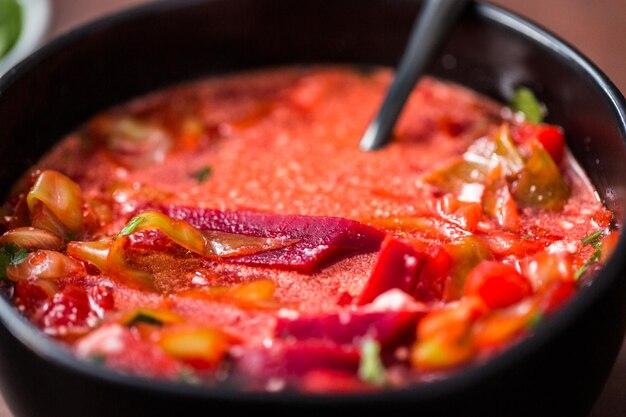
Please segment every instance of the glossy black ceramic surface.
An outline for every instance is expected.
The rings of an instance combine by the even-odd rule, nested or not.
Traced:
[[[12,182],[60,137],[77,127],[94,113],[148,91],[193,78],[248,68],[313,63],[396,64],[420,5],[418,0],[180,0],[147,5],[91,24],[58,39],[0,79],[0,193],[6,194]],[[231,388],[206,389],[128,377],[73,358],[71,354],[29,325],[4,298],[0,298],[0,387],[16,417],[84,417],[183,416],[221,414],[231,416],[263,414],[306,416],[382,415],[389,416],[586,416],[600,391],[617,354],[626,326],[626,245],[622,238],[615,254],[596,280],[552,319],[539,326],[534,336],[484,365],[468,369],[451,378],[421,386],[367,395],[314,396],[291,393],[266,394],[243,393]],[[618,224],[623,224],[626,206],[625,99],[597,69],[564,43],[526,21],[493,6],[475,3],[466,12],[431,72],[504,101],[519,84],[534,89],[550,110],[548,121],[562,125],[567,133],[569,145],[592,179],[609,208],[615,211]]]

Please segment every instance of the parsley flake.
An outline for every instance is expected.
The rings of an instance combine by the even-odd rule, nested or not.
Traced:
[[[204,166],[198,170],[193,173],[192,176],[199,182],[197,183],[202,183],[206,181],[211,175],[213,171],[212,167],[208,166]]]
[[[8,266],[20,264],[22,262],[26,259],[29,253],[25,248],[19,248],[15,243],[10,243],[0,248],[0,278],[7,278],[6,270]]]

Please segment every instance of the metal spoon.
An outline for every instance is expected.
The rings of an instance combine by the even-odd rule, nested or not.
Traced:
[[[417,81],[423,74],[427,66],[431,61],[434,54],[456,22],[457,18],[469,0],[425,0],[423,9],[413,27],[408,44],[405,50],[394,79],[388,91],[383,103],[376,116],[370,124],[360,142],[360,148],[365,151],[374,150],[382,147],[389,141],[393,127],[408,97]]]

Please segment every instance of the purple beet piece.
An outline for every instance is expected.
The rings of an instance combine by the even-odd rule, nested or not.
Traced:
[[[281,343],[277,340],[274,345],[268,348],[261,346],[239,346],[231,352],[235,375],[242,376],[256,380],[262,380],[274,377],[293,377],[300,376],[310,371],[318,369],[327,369],[355,373],[358,368],[360,360],[360,353],[357,347],[344,346],[328,343],[313,342],[309,341],[292,343]]]
[[[408,243],[401,239],[393,238],[389,238],[383,242],[379,257],[370,277],[360,295],[357,301],[358,305],[368,304],[381,294],[391,289],[397,288],[409,294],[413,294],[421,270],[427,257],[427,254],[418,250]]]
[[[171,217],[184,220],[200,230],[214,230],[262,237],[292,239],[300,239],[297,243],[281,249],[226,259],[227,261],[249,265],[271,266],[307,272],[312,272],[324,265],[354,254],[377,251],[385,235],[382,231],[353,220],[336,217],[289,215],[248,211],[228,211],[167,205],[160,208],[164,213]]]
[[[300,317],[295,319],[279,318],[275,330],[275,335],[280,338],[300,340],[326,340],[341,344],[358,344],[360,339],[367,336],[376,340],[384,347],[392,345],[414,335],[417,322],[424,312],[418,311],[401,310],[403,311],[378,311],[374,312],[348,311],[332,314],[304,317]]]

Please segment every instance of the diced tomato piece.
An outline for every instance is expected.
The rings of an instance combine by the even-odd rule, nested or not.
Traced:
[[[47,303],[52,297],[54,293],[54,288],[50,288],[52,282],[40,280],[41,281],[18,281],[15,286],[14,291],[14,302],[18,309],[23,312],[26,316],[32,320],[35,320],[39,314],[41,314]]]
[[[102,309],[106,311],[113,309],[114,305],[113,288],[107,285],[99,284],[89,290],[89,296],[93,303],[94,303]]]
[[[551,241],[550,239],[542,238],[529,237],[526,239],[515,233],[491,231],[489,233],[481,234],[481,238],[487,243],[492,252],[498,256],[503,257],[512,255],[516,257],[522,257],[530,255],[547,246]]]
[[[442,299],[447,279],[452,269],[452,258],[444,248],[440,246],[434,246],[429,249],[427,258],[421,270],[412,295],[416,300],[427,303],[439,301]]]
[[[41,325],[46,333],[57,336],[63,336],[85,332],[95,325],[99,317],[97,312],[93,309],[86,291],[81,287],[73,285],[67,285],[61,292],[57,292],[45,312],[41,320]]]
[[[522,143],[533,138],[537,139],[543,146],[557,165],[561,162],[564,152],[565,143],[563,131],[559,126],[543,124],[537,125],[533,125],[525,124],[514,129],[514,137],[518,143]]]
[[[564,148],[564,141],[563,132],[560,127],[548,125],[542,125],[535,134],[537,138],[548,152],[556,163],[559,164],[563,158]]]
[[[466,341],[461,343],[453,342],[446,342],[440,339],[436,338],[418,342],[414,345],[411,352],[411,364],[415,367],[423,371],[431,371],[454,367],[467,362],[471,359],[474,353],[474,348],[472,344]]]
[[[437,212],[441,215],[441,217],[455,224],[468,231],[474,231],[477,227],[482,218],[483,212],[481,205],[476,202],[466,202],[458,200],[453,194],[447,193],[442,199],[437,202],[436,207]]]
[[[574,281],[574,272],[571,255],[567,253],[557,253],[553,254],[545,252],[540,252],[533,256],[525,259],[521,263],[522,273],[529,278],[535,288],[540,288],[548,284],[553,281]]]
[[[301,379],[299,385],[304,392],[315,393],[334,393],[370,391],[376,388],[373,385],[367,384],[360,380],[358,377],[351,373],[329,369],[316,369],[306,373]]]
[[[476,348],[482,351],[491,352],[502,348],[514,340],[519,336],[529,331],[530,327],[530,323],[534,313],[530,304],[518,308],[498,310],[486,316],[475,325],[473,337]]]
[[[340,306],[346,306],[352,304],[354,298],[349,292],[345,291],[343,291],[340,295],[337,301],[337,305]]]
[[[557,310],[568,300],[575,294],[576,290],[575,285],[573,281],[553,281],[548,284],[546,288],[540,296],[540,303],[538,308],[541,313],[549,315]]]
[[[408,242],[401,239],[391,237],[387,237],[382,245],[378,260],[371,275],[358,299],[357,304],[362,305],[372,302],[379,295],[391,289],[397,288],[409,294],[412,293],[416,285],[417,278],[427,256],[424,252],[418,250]]]
[[[532,294],[532,287],[530,281],[522,275],[512,266],[492,261],[483,261],[474,268],[468,275],[464,290],[465,295],[478,295],[489,308],[503,308],[514,304]]]
[[[170,357],[161,349],[152,343],[140,339],[139,335],[133,332],[128,328],[119,324],[111,324],[100,327],[78,341],[75,346],[78,356],[86,359],[102,357],[107,366],[124,372],[151,377],[164,378],[173,380],[179,378],[183,366],[176,360]]]
[[[454,304],[449,304],[446,308],[428,313],[419,323],[417,329],[417,336],[419,340],[425,340],[435,338],[447,341],[458,341],[466,336],[472,323],[484,315],[488,311],[483,302],[477,297],[467,297]]]
[[[478,297],[466,297],[455,303],[448,304],[444,309],[432,312],[425,316],[417,326],[417,341],[413,346],[411,352],[411,362],[414,367],[423,370],[435,370],[457,366],[470,360],[474,353],[474,347],[471,335],[471,330],[474,323],[487,312],[487,308]]]

